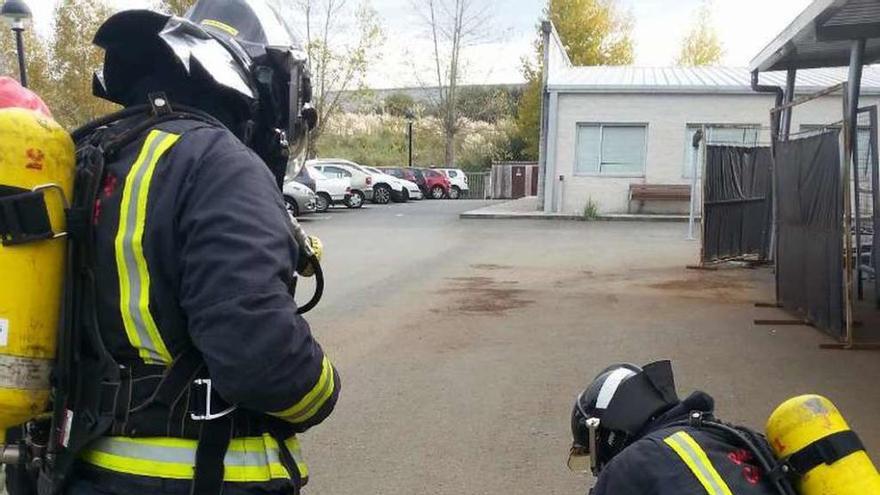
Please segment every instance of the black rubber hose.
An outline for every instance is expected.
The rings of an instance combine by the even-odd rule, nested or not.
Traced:
[[[310,262],[313,268],[316,285],[315,291],[311,299],[304,305],[298,308],[297,313],[300,314],[304,314],[313,309],[320,301],[323,295],[324,287],[324,276],[322,268],[317,258],[313,257]]]

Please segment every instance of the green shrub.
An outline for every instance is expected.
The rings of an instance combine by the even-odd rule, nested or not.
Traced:
[[[595,220],[599,218],[598,205],[590,196],[583,210],[583,219],[586,221],[590,221]]]

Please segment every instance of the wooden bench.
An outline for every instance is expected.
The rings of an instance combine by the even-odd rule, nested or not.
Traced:
[[[645,201],[689,201],[691,196],[691,186],[687,185],[657,184],[631,184],[629,190],[629,201],[640,201],[638,211],[641,212],[644,206]]]

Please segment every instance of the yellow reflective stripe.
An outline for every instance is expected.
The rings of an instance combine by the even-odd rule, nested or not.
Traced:
[[[304,422],[313,417],[333,394],[335,387],[335,382],[332,364],[325,355],[322,364],[322,372],[317,383],[301,400],[291,407],[282,411],[269,413],[274,416],[282,418],[287,421],[295,423],[299,423]]]
[[[666,438],[664,442],[675,451],[699,481],[709,495],[732,495],[731,491],[712,464],[704,450],[699,445],[688,433],[681,431]]]
[[[217,20],[211,19],[205,19],[200,22],[202,25],[214,27],[220,29],[224,31],[231,36],[236,37],[239,33],[239,31],[233,27],[227,24]]]
[[[120,291],[120,309],[126,333],[132,346],[137,349],[140,357],[148,364],[170,364],[172,359],[149,310],[150,276],[143,250],[143,239],[149,190],[155,168],[162,155],[179,139],[179,135],[153,130],[148,135],[126,178],[120,209],[119,227],[115,240],[115,253]]]
[[[170,479],[193,479],[197,440],[170,438],[142,438],[106,437],[96,440],[81,456],[82,460],[95,466],[121,473]],[[290,475],[280,461],[278,443],[268,435],[263,436],[233,439],[224,459],[224,480],[234,482],[264,482],[273,479],[289,479]],[[302,458],[299,442],[296,437],[291,437],[284,442],[295,459],[301,479],[308,478],[308,469]]]

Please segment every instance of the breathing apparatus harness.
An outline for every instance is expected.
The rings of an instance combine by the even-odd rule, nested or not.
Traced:
[[[242,410],[225,403],[213,390],[200,353],[193,347],[179,355],[169,367],[153,370],[154,379],[133,380],[133,370],[119,365],[107,351],[100,333],[95,310],[97,297],[93,214],[106,163],[152,128],[164,122],[187,119],[224,127],[217,119],[195,108],[175,104],[173,108],[163,94],[150,94],[150,104],[132,106],[89,123],[71,133],[76,145],[76,165],[73,196],[66,212],[68,242],[57,360],[52,376],[52,411],[24,425],[18,446],[4,446],[3,462],[18,465],[18,474],[30,480],[40,495],[56,495],[62,491],[80,452],[91,442],[106,434],[132,436],[173,436],[198,440],[191,494],[196,495],[213,495],[220,493],[223,480],[223,457],[233,436],[271,435],[278,443],[280,460],[289,473],[293,488],[301,484],[299,469],[284,440],[297,432],[291,424],[274,417]],[[310,300],[298,309],[298,314],[306,313],[318,304],[323,293],[324,281],[319,257],[301,226],[291,217],[295,239],[302,251],[298,271],[309,270],[316,278],[316,290]],[[150,397],[138,404],[131,404],[134,396]],[[41,232],[31,232],[41,239],[47,234]],[[296,276],[290,290],[295,291]],[[137,394],[140,386],[146,395]]]
[[[767,476],[773,488],[781,495],[797,495],[789,478],[791,473],[786,464],[779,462],[767,446],[765,439],[755,432],[748,429],[728,424],[717,420],[712,414],[699,411],[692,411],[687,420],[676,422],[663,427],[683,427],[687,426],[717,433],[744,449],[752,455]]]
[[[788,463],[778,461],[766,445],[766,440],[755,432],[748,429],[728,424],[717,420],[713,414],[703,411],[692,411],[687,419],[661,425],[656,430],[662,430],[686,427],[694,428],[715,433],[750,453],[758,463],[758,465],[768,477],[770,484],[779,495],[798,495],[794,488],[792,483],[794,472]],[[588,431],[589,447],[594,453],[597,446],[601,421],[597,418],[590,418],[585,421]],[[594,476],[598,476],[600,470],[595,461],[595,455],[590,455],[590,468]]]
[[[72,136],[78,146],[81,141],[100,129],[115,123],[141,115],[146,117],[142,122],[114,138],[101,147],[105,156],[111,156],[155,126],[164,122],[186,119],[202,121],[211,125],[226,128],[224,124],[207,113],[192,107],[176,103],[172,105],[162,93],[154,93],[149,96],[151,103],[133,106],[95,120],[73,131]],[[295,217],[290,216],[294,237],[298,246],[303,252],[303,260],[299,266],[315,274],[316,288],[310,300],[298,308],[297,314],[305,314],[317,306],[323,296],[324,286],[324,276],[320,261],[320,253],[314,249],[307,234]],[[287,139],[283,135],[277,138],[277,154],[282,158],[287,159]],[[296,277],[291,292],[296,288]],[[249,140],[253,136],[245,136]],[[103,168],[98,178],[103,174]]]

